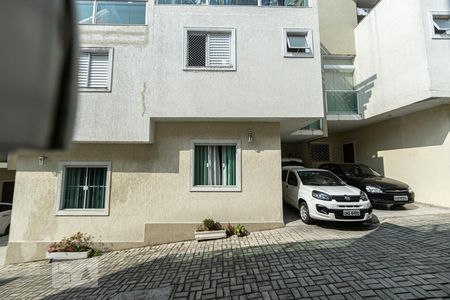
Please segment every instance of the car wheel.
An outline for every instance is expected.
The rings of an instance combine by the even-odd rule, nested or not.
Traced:
[[[308,224],[312,224],[313,222],[312,218],[310,217],[309,210],[308,206],[306,202],[302,201],[299,206],[300,216],[301,219],[303,223]]]
[[[9,235],[10,228],[9,224],[4,233],[4,235]]]

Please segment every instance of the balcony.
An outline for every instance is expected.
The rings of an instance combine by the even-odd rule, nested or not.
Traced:
[[[327,101],[327,109],[328,115],[355,115],[359,114],[358,105],[358,95],[357,91],[345,90],[347,91],[341,90],[326,91]]]
[[[322,130],[322,121],[320,120],[318,120],[301,129],[302,130]]]

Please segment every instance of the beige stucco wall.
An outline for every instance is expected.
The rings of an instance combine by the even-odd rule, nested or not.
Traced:
[[[329,137],[313,141],[329,143],[331,148],[331,162],[342,162],[342,144],[351,142],[355,142],[355,156],[356,162],[367,164],[384,175],[404,182],[410,185],[416,193],[416,201],[434,205],[450,207],[450,193],[447,187],[450,176],[450,105],[444,105],[435,108],[421,111],[345,132],[341,133],[331,133]],[[309,142],[294,144],[283,144],[283,153],[293,153],[302,158],[308,167],[316,167],[321,164],[311,162],[310,152],[303,149],[309,149]]]
[[[342,54],[355,55],[355,48],[354,29],[357,24],[356,5],[353,0],[317,0],[319,13],[319,23],[322,49],[324,50],[324,54]]]
[[[141,245],[145,241],[152,244],[151,236],[158,242],[168,240],[158,239],[158,234],[161,223],[173,223],[180,224],[160,233],[168,236],[175,236],[172,232],[184,228],[189,231],[189,236],[193,237],[192,224],[197,224],[205,218],[210,217],[224,223],[230,222],[260,225],[266,223],[270,227],[283,226],[280,175],[280,139],[278,123],[156,123],[156,143],[152,145],[100,144],[75,144],[67,153],[39,153],[19,155],[17,162],[16,189],[7,262],[13,262],[43,258],[43,245],[79,231],[90,233],[97,239],[119,248],[125,245]],[[57,195],[57,184],[58,166],[60,161],[110,161],[112,166],[109,216],[55,216],[55,203]],[[242,149],[242,192],[189,192],[190,156],[191,139],[240,139]],[[36,154],[48,156],[47,164],[39,167]],[[255,138],[253,143],[247,143],[247,131],[253,129]],[[187,235],[183,235],[180,239],[185,239]]]
[[[447,187],[450,176],[450,105],[446,105],[435,108],[411,114],[343,133],[335,140],[334,147],[340,149],[343,143],[355,141],[355,153],[357,162],[364,163],[371,166],[386,176],[402,181],[410,185],[416,193],[416,201],[430,204],[450,207],[450,193]]]

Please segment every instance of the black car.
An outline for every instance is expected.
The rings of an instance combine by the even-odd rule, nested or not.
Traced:
[[[328,163],[320,166],[320,168],[328,170],[332,172],[348,184],[358,188],[367,193],[368,196],[372,204],[392,204],[398,206],[414,202],[415,195],[411,188],[407,184],[381,175],[369,167],[362,164],[340,163]]]

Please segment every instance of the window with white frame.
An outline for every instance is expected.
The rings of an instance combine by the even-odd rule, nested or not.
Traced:
[[[78,0],[76,4],[77,19],[79,24],[101,24],[106,25],[110,24],[117,25],[142,25],[146,24],[146,5],[147,1],[141,1],[137,0],[133,1],[123,0]]]
[[[433,31],[434,37],[450,38],[450,12],[441,12],[437,13],[437,12],[432,14]]]
[[[192,163],[191,170],[191,191],[240,191],[240,184],[241,171],[240,173],[241,156],[240,141],[193,141],[191,152]]]
[[[326,143],[313,143],[310,145],[311,155],[311,160],[314,162],[329,162],[331,157],[330,152],[330,145]]]
[[[313,52],[312,31],[307,29],[284,29],[283,33],[284,57],[313,57]]]
[[[83,162],[75,163],[62,163],[59,181],[59,198],[57,210],[57,214],[94,214],[103,215],[108,214],[109,200],[110,170],[110,163],[91,163]]]
[[[112,52],[112,48],[104,49],[89,48],[91,49],[81,49],[79,56],[78,83],[79,89],[82,91],[110,91],[111,89]]]
[[[185,69],[231,70],[235,70],[235,29],[214,29],[210,30],[200,29],[185,29]]]

